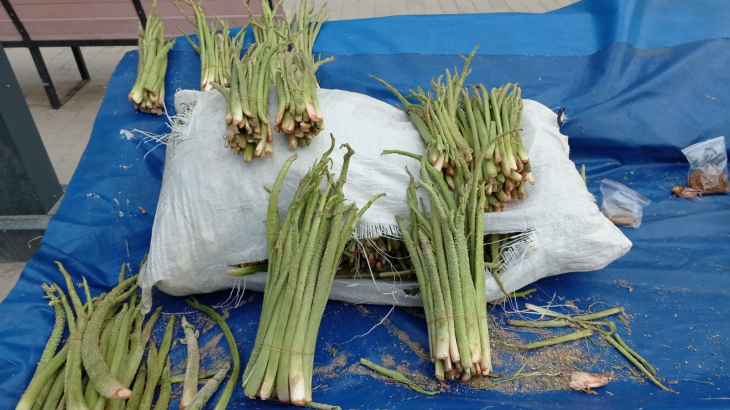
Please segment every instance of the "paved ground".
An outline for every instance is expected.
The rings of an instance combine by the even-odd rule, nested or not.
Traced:
[[[76,95],[58,110],[52,110],[27,48],[5,49],[20,84],[61,184],[68,184],[88,142],[95,118],[111,75],[123,55],[136,47],[82,47],[83,52],[91,79]],[[413,14],[446,14],[508,12],[543,13],[575,3],[578,0],[327,0],[311,0],[318,6],[327,2],[331,20],[351,19]],[[64,96],[80,79],[70,48],[42,48],[42,53],[53,81],[60,96]],[[17,280],[24,263],[0,263],[0,301],[2,301]],[[299,4],[299,0],[284,0],[284,7],[289,10]]]

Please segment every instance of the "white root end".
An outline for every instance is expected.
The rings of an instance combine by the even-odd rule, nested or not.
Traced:
[[[271,395],[272,392],[274,387],[274,383],[266,378],[264,378],[259,393],[259,397],[263,400],[268,400]]]
[[[259,140],[255,149],[253,155],[258,157],[262,155],[267,141],[265,138],[263,138]]]
[[[294,405],[302,406],[306,404],[306,391],[303,380],[303,376],[301,373],[297,373],[289,377],[291,400]]]
[[[464,370],[462,373],[460,378],[462,382],[466,382],[470,380],[471,378],[471,374],[470,369],[464,369]]]
[[[104,396],[110,398],[115,399],[126,399],[130,397],[132,393],[131,389],[125,388],[120,388],[115,391],[115,392],[108,396]]]

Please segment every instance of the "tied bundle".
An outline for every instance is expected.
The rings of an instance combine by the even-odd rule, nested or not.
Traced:
[[[275,130],[287,134],[289,141],[289,149],[295,149],[299,146],[307,146],[311,143],[311,139],[324,129],[323,117],[316,94],[316,79],[314,73],[319,65],[314,63],[303,53],[295,51],[281,51],[277,57],[277,68],[275,73],[278,101],[278,108],[275,120]]]
[[[484,160],[480,168],[474,170],[474,179],[483,183],[486,196],[485,211],[504,211],[506,203],[527,197],[525,183],[535,184],[529,158],[523,146],[520,133],[523,105],[520,87],[511,83],[489,90],[481,84],[464,87],[464,81],[471,71],[469,65],[475,54],[476,48],[469,57],[464,57],[465,65],[460,74],[456,70],[453,76],[446,69],[446,75],[430,81],[432,91],[426,91],[421,87],[405,97],[391,85],[379,78],[372,77],[387,87],[402,103],[406,112],[414,123],[427,146],[424,154],[437,173],[441,173],[445,181],[452,190],[464,184],[464,174],[458,172],[460,160],[468,164],[474,161],[474,153],[479,151]],[[398,151],[385,151],[385,153],[402,153]],[[413,103],[407,99],[412,98],[418,102]]]
[[[282,49],[275,60],[274,79],[277,88],[278,106],[274,127],[276,131],[286,133],[289,139],[289,149],[295,149],[299,146],[306,146],[310,144],[311,139],[324,129],[324,121],[317,97],[316,90],[318,84],[315,74],[319,67],[326,62],[333,61],[332,57],[326,59],[316,58],[312,52],[314,43],[323,23],[327,20],[327,13],[324,6],[315,12],[313,8],[309,8],[306,0],[301,0],[298,16],[286,27],[290,27],[288,45]]]
[[[278,198],[285,175],[296,155],[288,159],[277,177],[269,202],[267,221],[268,273],[261,316],[254,347],[243,376],[244,393],[248,396],[269,399],[275,390],[280,401],[303,405],[312,401],[311,387],[315,346],[321,320],[335,275],[337,263],[361,216],[381,194],[375,196],[359,211],[355,204],[345,205],[343,187],[346,181],[350,158],[355,153],[348,145],[340,175],[337,179],[328,170],[329,155],[335,147],[332,137],[332,146],[301,180],[282,225],[277,205]]]
[[[135,109],[145,112],[160,115],[164,112],[165,80],[168,59],[167,55],[175,42],[175,38],[166,41],[164,37],[164,27],[159,14],[154,9],[154,4],[145,27],[140,24],[139,28],[138,49],[138,71],[135,83],[128,96],[129,100],[134,102]]]
[[[409,225],[405,225],[401,215],[395,217],[400,228],[418,280],[427,320],[431,358],[435,365],[435,375],[439,380],[460,378],[463,382],[478,374],[488,375],[492,369],[486,306],[486,284],[484,256],[483,213],[486,197],[483,181],[478,181],[476,176],[485,159],[480,150],[476,150],[476,160],[469,164],[462,158],[456,165],[457,172],[463,175],[463,182],[452,192],[433,166],[423,157],[420,170],[421,179],[417,186],[413,176],[408,191],[408,199],[411,210]],[[428,193],[430,214],[423,202],[419,205],[416,194],[417,187],[423,188]]]
[[[211,83],[224,97],[227,103],[225,147],[231,148],[233,152],[244,157],[244,161],[249,162],[255,157],[262,157],[273,154],[273,134],[268,116],[268,101],[271,73],[270,60],[281,44],[277,36],[273,36],[259,45],[252,45],[241,60],[236,59],[233,65],[233,73],[230,91],[215,83]]]
[[[243,156],[245,162],[249,162],[255,157],[262,157],[273,154],[273,135],[268,114],[269,91],[273,70],[271,62],[274,55],[283,45],[288,28],[285,21],[278,21],[274,19],[278,5],[273,10],[265,0],[263,1],[263,15],[257,19],[249,12],[250,20],[253,26],[254,41],[241,60],[237,56],[233,60],[229,85],[213,82],[212,86],[224,95],[227,102],[225,147],[231,148],[234,153]],[[230,87],[230,91],[223,88]]]
[[[214,89],[214,83],[227,87],[231,86],[230,80],[232,76],[232,64],[234,60],[238,60],[242,50],[245,33],[245,26],[234,36],[230,37],[230,29],[227,21],[217,18],[221,28],[219,32],[215,24],[209,26],[201,6],[202,1],[196,4],[193,0],[177,0],[174,3],[191,25],[197,27],[198,45],[183,31],[178,27],[194,49],[201,57],[201,82],[200,89],[205,91]],[[192,7],[194,19],[190,17],[180,8],[178,1],[185,3]]]
[[[294,19],[275,19],[279,3],[272,9],[266,1],[262,2],[263,14],[258,18],[250,16],[255,41],[240,61],[234,60],[231,79],[230,90],[224,89],[225,85],[214,82],[210,84],[223,94],[227,102],[225,147],[244,157],[244,161],[249,162],[254,158],[273,154],[273,133],[268,111],[270,84],[275,83],[278,101],[278,108],[273,125],[273,130],[288,134],[290,149],[309,145],[312,138],[324,129],[322,113],[316,95],[317,82],[315,74],[320,65],[333,59],[316,60],[312,53],[312,47],[322,24],[327,19],[324,7],[315,13],[313,9],[308,8],[306,0],[301,0],[299,15]]]

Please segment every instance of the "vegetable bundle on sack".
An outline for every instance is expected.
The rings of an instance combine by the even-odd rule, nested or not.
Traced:
[[[274,80],[277,88],[278,108],[275,120],[275,131],[286,133],[289,139],[289,148],[294,150],[298,146],[307,146],[311,144],[311,139],[324,129],[324,120],[317,96],[316,91],[318,84],[315,73],[322,64],[332,61],[332,57],[324,59],[314,57],[312,50],[318,34],[323,24],[327,19],[327,13],[324,5],[317,13],[308,7],[307,0],[301,0],[298,16],[291,24],[290,40],[291,46],[284,49],[275,59]]]
[[[277,41],[253,47],[245,54],[243,62],[237,60],[233,64],[233,69],[235,73],[232,78],[231,90],[226,90],[214,82],[213,85],[226,99],[228,107],[226,111],[226,133],[224,145],[235,153],[243,156],[245,162],[249,162],[255,157],[262,157],[273,154],[273,149],[272,145],[273,135],[268,117],[269,75],[269,61],[279,45]]]
[[[263,15],[259,18],[250,17],[253,26],[254,42],[241,60],[234,58],[229,85],[212,82],[211,85],[223,94],[227,101],[225,146],[249,162],[255,157],[263,157],[273,154],[273,132],[268,110],[270,83],[275,84],[278,101],[278,110],[272,125],[276,132],[285,132],[288,136],[290,149],[311,144],[311,138],[324,129],[323,117],[316,94],[317,83],[315,73],[320,65],[333,59],[327,59],[316,62],[312,52],[313,45],[322,23],[327,19],[324,8],[315,13],[307,8],[307,0],[301,0],[299,16],[293,21],[286,19],[279,20],[275,18],[279,3],[272,9],[266,1],[262,1]]]
[[[479,151],[484,158],[481,168],[474,170],[474,177],[479,181],[485,181],[484,188],[486,194],[485,211],[504,211],[506,203],[527,198],[526,183],[535,184],[531,165],[521,137],[521,128],[523,112],[523,103],[518,85],[510,83],[498,88],[492,88],[490,93],[483,84],[464,87],[464,81],[470,73],[469,65],[475,54],[476,48],[469,57],[464,57],[465,64],[460,75],[456,70],[453,78],[447,68],[445,83],[442,76],[431,81],[432,92],[427,92],[421,87],[406,97],[382,79],[372,77],[387,87],[402,103],[406,112],[417,127],[427,147],[425,154],[435,170],[442,173],[451,190],[463,181],[463,176],[457,173],[459,160],[468,164],[475,160],[475,152]],[[410,102],[407,98],[415,98],[417,103]]]
[[[303,405],[313,400],[311,388],[314,354],[319,327],[334,278],[337,265],[347,241],[354,231],[359,219],[376,199],[384,194],[375,195],[360,211],[354,203],[346,205],[343,191],[353,150],[348,145],[339,177],[332,175],[328,168],[329,156],[334,148],[334,136],[332,145],[301,180],[282,225],[277,203],[284,178],[296,155],[287,160],[277,178],[271,193],[266,224],[269,259],[263,306],[255,344],[243,376],[244,391],[247,396],[269,399],[275,390],[280,401]]]
[[[167,69],[167,54],[177,40],[173,39],[166,41],[164,37],[164,27],[159,14],[154,9],[154,4],[145,27],[139,26],[138,69],[136,80],[134,85],[128,96],[129,100],[133,101],[135,108],[141,111],[161,115],[164,110],[165,84],[165,76]]]

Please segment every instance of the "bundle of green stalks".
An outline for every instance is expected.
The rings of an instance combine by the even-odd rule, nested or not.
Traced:
[[[246,53],[241,61],[237,59],[233,63],[233,72],[230,91],[215,83],[211,84],[227,99],[225,147],[231,148],[233,152],[244,157],[244,162],[249,162],[255,157],[262,157],[273,154],[273,134],[268,116],[268,100],[271,75],[270,61],[281,45],[281,41],[274,35],[270,40],[258,45],[254,44]]]
[[[523,103],[521,96],[521,90],[518,85],[509,83],[499,88],[493,88],[489,94],[483,85],[471,86],[472,96],[467,89],[462,89],[462,108],[459,112],[459,127],[475,149],[483,150],[484,154],[483,166],[475,171],[476,178],[480,181],[485,181],[485,193],[487,197],[485,211],[503,211],[506,203],[516,200],[522,200],[527,197],[526,183],[534,184],[529,158],[523,146],[520,133],[520,126],[522,122]],[[490,124],[488,132],[485,124]]]
[[[527,154],[523,146],[520,133],[523,105],[520,86],[511,83],[488,91],[483,84],[464,87],[464,81],[470,72],[469,65],[475,54],[476,48],[469,57],[463,57],[466,63],[460,75],[456,70],[453,77],[447,69],[445,83],[443,76],[431,81],[432,91],[426,92],[422,87],[405,97],[392,86],[379,78],[372,77],[387,87],[404,105],[405,111],[413,121],[427,146],[424,154],[434,169],[442,174],[445,181],[452,190],[463,181],[456,180],[462,177],[457,172],[459,162],[472,163],[475,152],[481,152],[484,160],[481,167],[473,172],[476,180],[484,183],[486,198],[484,211],[504,211],[506,203],[527,198],[525,183],[535,183]],[[415,98],[417,102],[412,104],[407,98]]]
[[[230,92],[213,84],[226,97],[228,105],[226,118],[227,128],[225,146],[231,148],[235,154],[244,155],[244,161],[249,162],[255,157],[264,157],[273,153],[273,133],[268,111],[270,84],[275,83],[278,100],[278,109],[273,126],[274,131],[288,134],[290,149],[310,144],[311,138],[324,129],[322,115],[316,95],[316,80],[315,73],[319,65],[332,59],[315,62],[311,50],[322,23],[327,19],[323,8],[316,14],[306,7],[306,0],[301,1],[299,17],[294,21],[274,19],[281,1],[272,9],[266,1],[262,2],[263,14],[260,18],[251,17],[255,42],[240,61],[234,61]]]
[[[150,409],[156,388],[161,376],[169,375],[170,365],[168,354],[172,337],[172,317],[158,351],[154,341],[150,340],[152,330],[160,314],[161,309],[156,310],[144,324],[140,311],[141,305],[137,298],[137,275],[124,279],[125,269],[123,265],[118,285],[108,292],[92,298],[86,279],[82,278],[87,303],[82,303],[71,277],[60,262],[56,262],[66,281],[66,293],[56,284],[43,286],[56,314],[55,324],[38,365],[36,372],[17,406],[17,410],[48,410],[60,408],[88,410]],[[57,350],[67,323],[70,335],[62,348]],[[162,392],[156,408],[167,408]],[[147,344],[149,348],[146,364],[142,360]],[[161,389],[169,391],[169,386],[163,383]]]
[[[174,3],[189,22],[197,28],[198,44],[194,42],[189,36],[180,29],[196,52],[201,56],[201,82],[200,89],[205,91],[214,89],[213,83],[226,87],[231,87],[232,69],[232,63],[239,60],[243,45],[245,33],[245,26],[234,36],[230,37],[230,29],[227,21],[217,18],[221,28],[219,32],[215,23],[210,27],[201,6],[202,0],[196,4],[193,0],[176,0]],[[183,2],[193,8],[193,18],[189,17],[180,7],[178,2]]]
[[[159,14],[154,9],[154,4],[145,27],[139,26],[138,55],[138,71],[135,83],[128,96],[129,100],[134,102],[135,109],[145,112],[160,115],[164,112],[165,83],[165,76],[167,68],[167,55],[175,42],[174,38],[166,42],[164,36],[164,27]]]
[[[263,2],[263,15],[258,19],[250,15],[255,40],[241,60],[237,56],[233,59],[230,72],[230,83],[211,82],[211,86],[218,90],[225,98],[227,103],[225,147],[244,157],[244,162],[249,162],[255,157],[263,157],[273,154],[273,134],[269,119],[268,107],[269,103],[269,89],[273,77],[272,58],[284,44],[287,28],[284,21],[278,21],[274,19],[278,5],[272,11],[267,2]]]
[[[484,162],[484,157],[478,149],[474,160],[470,165],[462,158],[456,165],[457,174],[461,175],[453,193],[435,168],[423,157],[420,172],[421,179],[417,186],[412,175],[408,195],[410,209],[410,224],[406,226],[401,216],[396,216],[418,280],[427,320],[431,357],[435,364],[435,375],[439,380],[460,378],[463,382],[478,374],[487,375],[492,371],[489,335],[487,325],[485,269],[484,260],[483,211],[486,201],[484,182],[477,180],[476,174]],[[419,207],[416,191],[417,187],[423,188],[428,194],[431,213],[427,212],[423,201]]]
[[[275,60],[277,66],[274,70],[274,80],[277,88],[278,108],[275,120],[275,131],[286,133],[289,139],[289,148],[294,149],[300,146],[306,146],[310,144],[312,138],[320,133],[324,128],[324,122],[323,115],[318,102],[316,91],[318,84],[315,74],[319,67],[334,58],[316,59],[312,52],[314,43],[323,23],[327,20],[327,12],[324,5],[316,12],[313,7],[310,8],[306,0],[301,0],[298,14],[295,20],[288,25],[291,29],[289,36],[289,42],[291,46],[282,50]]]
[[[56,317],[54,326],[35,373],[15,410],[54,410],[59,409],[94,410],[167,410],[171,397],[171,364],[169,354],[172,343],[175,315],[170,315],[163,337],[159,343],[150,337],[163,308],[156,309],[145,323],[141,310],[141,302],[137,298],[137,274],[124,280],[126,264],[122,266],[118,285],[108,292],[92,298],[86,279],[82,278],[87,303],[82,304],[71,277],[60,263],[56,262],[66,281],[67,294],[57,285],[43,285],[49,304],[54,307]],[[180,409],[200,410],[215,392],[230,368],[230,363],[218,370],[202,389],[198,390],[198,372],[199,354],[196,342],[188,341],[188,365],[196,369],[185,375],[186,389]],[[189,305],[210,315],[220,326],[229,344],[233,361],[233,374],[215,408],[221,410],[226,408],[240,370],[240,356],[231,332],[224,319],[212,309],[192,298],[186,301]],[[63,348],[57,350],[68,322],[69,336]],[[183,323],[190,336],[197,338],[196,331],[183,317]],[[157,402],[152,406],[157,391]]]
[[[345,205],[343,190],[353,150],[345,143],[346,152],[339,178],[334,177],[328,169],[329,156],[334,148],[334,136],[332,146],[301,180],[283,223],[278,212],[277,203],[282,184],[288,169],[297,156],[289,158],[278,175],[271,193],[267,219],[268,273],[261,316],[254,347],[243,376],[244,393],[250,398],[273,399],[274,392],[280,401],[303,405],[312,402],[312,376],[315,346],[321,320],[332,285],[338,261],[359,219],[375,200],[384,194],[375,195],[359,212],[355,204]]]
[[[309,146],[312,138],[320,133],[324,128],[323,115],[319,105],[316,92],[317,84],[315,73],[322,61],[315,63],[303,52],[293,50],[289,51],[282,50],[276,57],[275,80],[277,89],[278,105],[274,128],[278,132],[284,132],[288,137],[290,149],[295,149],[299,146]]]

